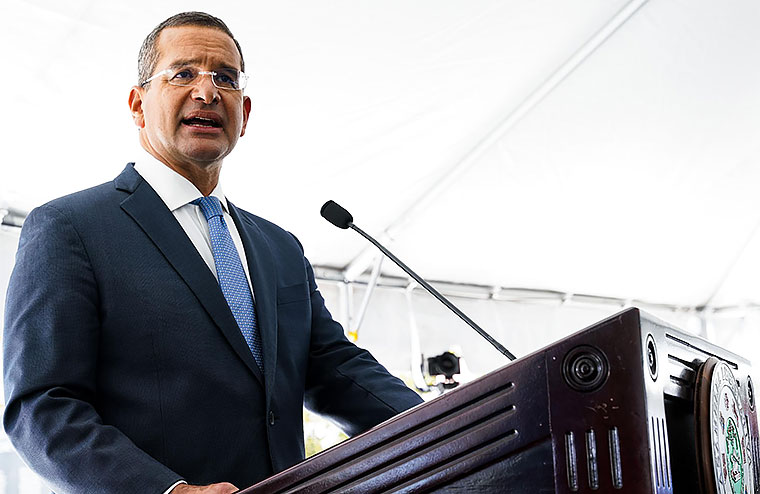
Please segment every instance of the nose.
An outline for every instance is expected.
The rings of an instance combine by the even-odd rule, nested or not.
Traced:
[[[210,74],[203,74],[193,86],[192,97],[197,101],[201,101],[206,104],[210,104],[218,102],[220,99],[220,93],[218,88],[214,85]]]

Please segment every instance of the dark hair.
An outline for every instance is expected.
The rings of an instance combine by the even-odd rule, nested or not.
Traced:
[[[191,26],[200,26],[209,27],[220,30],[229,36],[234,42],[240,55],[241,61],[241,70],[245,71],[245,68],[241,46],[235,38],[225,23],[220,19],[209,14],[201,12],[183,12],[175,15],[165,20],[154,28],[145,39],[140,49],[138,57],[138,85],[144,83],[152,74],[155,71],[159,56],[157,45],[157,41],[162,30],[168,27]]]

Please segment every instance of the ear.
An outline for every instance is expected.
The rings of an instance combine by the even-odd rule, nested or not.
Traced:
[[[135,125],[142,129],[145,127],[145,122],[142,104],[143,102],[143,94],[144,88],[137,86],[133,86],[130,91],[128,102]]]
[[[247,123],[251,109],[251,101],[248,96],[244,96],[243,101],[243,123],[240,136],[243,136],[245,133]]]

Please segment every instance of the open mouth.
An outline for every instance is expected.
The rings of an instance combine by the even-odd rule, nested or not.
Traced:
[[[191,118],[183,119],[182,124],[196,127],[209,128],[220,128],[222,124],[217,121],[209,118],[197,117],[193,117]]]

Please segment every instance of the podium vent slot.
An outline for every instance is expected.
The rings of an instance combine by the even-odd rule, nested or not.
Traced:
[[[719,359],[727,364],[734,369],[738,369],[738,365],[736,363],[726,359],[707,350],[699,347],[680,338],[672,334],[666,332],[665,336],[670,342],[679,344],[682,347],[701,353],[702,355],[700,360],[706,360],[705,355],[709,357],[715,357]]]
[[[668,354],[668,359],[672,361],[676,362],[680,364],[686,368],[688,368],[695,372],[699,369],[700,363],[698,362],[688,361],[675,355]]]
[[[751,441],[753,468],[754,472],[755,484],[756,492],[760,484],[760,442],[757,437],[753,433]]]
[[[609,430],[609,446],[611,469],[612,481],[614,489],[622,489],[623,485],[622,476],[622,468],[621,451],[619,435],[617,427],[614,427]]]
[[[653,456],[652,457],[652,467],[657,487],[667,488],[668,489],[672,488],[672,480],[671,476],[669,448],[665,419],[659,418],[651,417],[651,440]]]
[[[595,490],[599,489],[599,480],[598,461],[596,437],[594,429],[590,429],[585,433],[586,443],[586,450],[588,474],[588,480],[590,489]]]
[[[579,490],[577,459],[574,432],[567,432],[565,435],[565,441],[566,463],[568,486],[571,491],[575,492]]]
[[[667,483],[667,487],[671,490],[672,486],[671,468],[670,461],[669,446],[666,423],[664,418],[659,419],[661,431],[661,442],[664,453],[664,457],[665,461],[664,467],[665,475]]]

